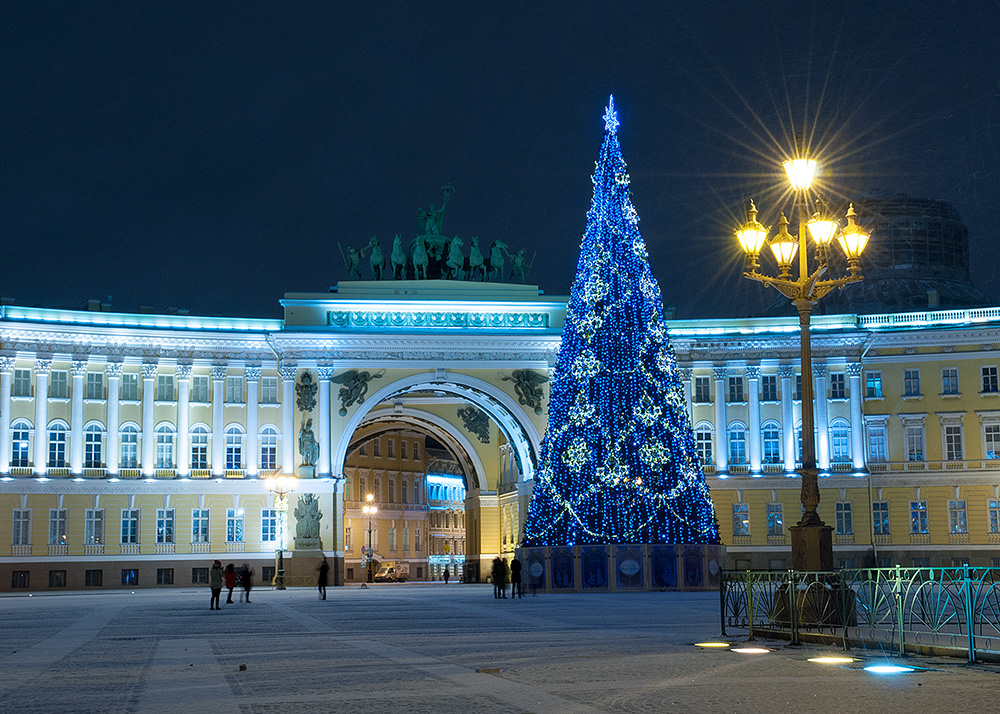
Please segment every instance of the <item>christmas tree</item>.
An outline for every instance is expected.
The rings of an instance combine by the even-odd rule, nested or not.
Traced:
[[[638,228],[639,219],[631,201],[628,175],[617,134],[618,121],[612,97],[605,113],[605,135],[593,178],[594,191],[567,313],[551,393],[549,419],[525,529],[525,546],[544,546],[607,543],[719,543],[718,525],[695,445],[683,389],[665,327],[660,292],[647,260],[647,250]]]

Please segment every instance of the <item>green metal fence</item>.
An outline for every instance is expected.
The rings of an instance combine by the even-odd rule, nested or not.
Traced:
[[[806,638],[839,640],[846,648],[876,649],[886,654],[929,653],[967,658],[970,663],[979,660],[1000,661],[1000,568],[961,567],[949,568],[915,568],[849,569],[833,572],[766,571],[723,571],[720,580],[720,601],[723,636],[782,637],[797,643]]]

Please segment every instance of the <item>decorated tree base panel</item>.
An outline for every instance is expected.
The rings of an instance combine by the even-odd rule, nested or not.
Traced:
[[[683,590],[691,591],[718,590],[719,575],[725,555],[724,546],[711,544],[597,544],[588,545],[517,548],[516,554],[522,565],[523,588],[529,592],[626,592]]]

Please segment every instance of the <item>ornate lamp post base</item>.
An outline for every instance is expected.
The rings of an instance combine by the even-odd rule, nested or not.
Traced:
[[[792,568],[797,571],[830,571],[834,570],[831,525],[820,524],[796,525],[789,528],[791,534]]]

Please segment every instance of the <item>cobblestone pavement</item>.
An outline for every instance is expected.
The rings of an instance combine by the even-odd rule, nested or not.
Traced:
[[[263,713],[270,712],[543,712],[781,712],[802,709],[832,712],[958,711],[969,706],[992,712],[1000,695],[1000,667],[963,665],[956,660],[907,659],[927,670],[891,677],[868,674],[860,665],[833,666],[808,663],[807,657],[835,651],[770,643],[777,650],[760,656],[698,649],[692,643],[719,635],[717,593],[568,594],[495,600],[489,585],[417,584],[331,588],[327,601],[319,601],[315,590],[255,591],[252,604],[224,605],[220,612],[208,610],[209,590],[183,589],[0,596],[0,712],[103,712]]]

